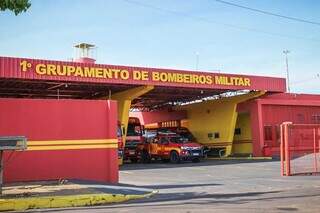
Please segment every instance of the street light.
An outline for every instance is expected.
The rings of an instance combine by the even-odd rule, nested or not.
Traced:
[[[289,74],[288,59],[288,53],[290,53],[290,51],[288,50],[284,50],[283,53],[285,54],[286,60],[286,68],[287,82],[287,90],[290,94],[290,89]]]

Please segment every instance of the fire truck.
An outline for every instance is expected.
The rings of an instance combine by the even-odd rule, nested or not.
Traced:
[[[118,121],[117,129],[117,133],[118,147],[118,159],[121,160],[122,160],[124,151],[123,142],[123,130],[120,122]]]
[[[139,118],[135,117],[129,117],[128,125],[127,130],[126,141],[124,151],[124,160],[129,160],[134,163],[138,161],[139,159],[139,155],[138,146],[142,145],[144,141],[143,132],[143,127],[140,123],[140,122]]]
[[[193,162],[200,162],[200,159],[204,157],[203,148],[201,145],[191,140],[187,137],[182,136],[168,129],[160,129],[154,134],[155,136],[145,140],[144,146],[139,146],[140,150],[141,161],[145,163],[149,162],[153,159],[160,159],[165,162],[178,163],[182,161],[189,160]]]

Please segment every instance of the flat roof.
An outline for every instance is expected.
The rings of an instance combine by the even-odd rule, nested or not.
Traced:
[[[138,98],[133,102],[134,106],[148,107],[171,102],[187,102],[232,91],[245,90],[261,90],[271,92],[285,92],[286,88],[286,83],[284,78],[268,77],[245,75],[205,72],[199,72],[183,70],[153,68],[129,66],[96,64],[36,59],[5,57],[0,57],[0,97],[37,98],[58,98],[97,99],[135,87],[143,85],[154,85],[155,89],[144,95]]]

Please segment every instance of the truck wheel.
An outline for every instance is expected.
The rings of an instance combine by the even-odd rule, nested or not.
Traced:
[[[170,162],[173,163],[179,163],[180,162],[180,158],[179,154],[175,151],[172,151],[170,154]]]
[[[146,150],[143,150],[141,157],[142,163],[150,163],[151,159],[150,155],[149,154]]]
[[[196,158],[192,159],[192,162],[195,163],[199,163],[200,161],[200,159],[199,158]]]

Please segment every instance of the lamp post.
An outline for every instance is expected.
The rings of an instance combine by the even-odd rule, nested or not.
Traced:
[[[288,59],[288,54],[291,52],[288,50],[284,50],[283,53],[285,54],[286,60],[286,71],[287,85],[287,90],[290,94],[290,87],[289,74]]]

